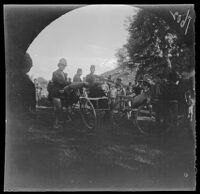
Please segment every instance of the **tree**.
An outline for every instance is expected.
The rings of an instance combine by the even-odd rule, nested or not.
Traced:
[[[180,73],[194,65],[194,61],[193,50],[188,49],[186,45],[180,43],[178,35],[175,30],[170,27],[162,18],[155,15],[146,10],[140,10],[137,14],[129,18],[129,24],[127,28],[129,35],[127,43],[124,47],[123,50],[126,48],[128,55],[128,57],[132,63],[132,64],[139,63],[138,70],[138,74],[145,74],[147,73],[153,75],[159,73],[166,77],[169,71],[174,71]],[[121,58],[123,60],[123,54]]]
[[[126,66],[129,60],[128,52],[126,47],[121,47],[123,48],[118,49],[117,53],[115,55],[117,59],[117,63],[120,68],[121,66],[123,70]]]

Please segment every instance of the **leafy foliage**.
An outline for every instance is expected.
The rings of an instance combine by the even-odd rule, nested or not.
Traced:
[[[175,30],[170,26],[161,18],[151,13],[146,10],[140,10],[137,14],[129,18],[129,24],[127,28],[129,35],[127,43],[123,48],[119,50],[117,54],[118,60],[119,65],[124,66],[130,66],[134,67],[137,65],[138,69],[136,79],[146,74],[154,75],[158,73],[165,77],[166,77],[169,71],[175,71],[179,74],[185,71],[189,71],[194,65],[194,52],[185,45],[183,44],[180,45],[179,37]],[[128,64],[126,59],[130,60]]]

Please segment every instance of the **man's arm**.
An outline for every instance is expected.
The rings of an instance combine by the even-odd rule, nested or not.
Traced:
[[[52,78],[53,83],[57,82],[56,81],[56,73],[54,72],[53,71]]]
[[[90,83],[91,82],[90,75],[87,75],[86,78],[86,82]]]

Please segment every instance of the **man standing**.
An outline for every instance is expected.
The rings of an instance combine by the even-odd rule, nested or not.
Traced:
[[[132,83],[130,81],[126,89],[127,93],[127,95],[132,94]]]
[[[64,87],[68,84],[67,79],[67,74],[65,73],[64,72],[65,67],[66,69],[67,63],[66,59],[62,58],[63,59],[60,59],[58,64],[58,68],[57,70],[53,72],[52,78],[53,88],[52,86],[52,91],[51,95],[52,95],[55,113],[54,128],[59,128],[58,123],[62,115],[62,110],[63,106],[62,105],[62,101],[64,98]]]
[[[115,85],[116,91],[116,97],[115,104],[116,102],[117,106],[122,107],[123,105],[122,99],[124,95],[125,96],[126,95],[126,91],[122,84],[122,79],[121,78],[117,78]]]
[[[89,73],[86,77],[86,82],[87,82],[91,85],[93,85],[94,84],[96,79],[98,76],[94,74],[95,70],[95,65],[91,65],[90,70],[90,75]]]
[[[77,72],[74,76],[73,78],[73,82],[82,82],[81,76],[82,74],[82,70],[83,69],[79,68],[78,67]]]
[[[121,78],[117,78],[115,86],[117,90],[117,94],[120,95],[126,95],[126,91],[122,84],[122,79]]]

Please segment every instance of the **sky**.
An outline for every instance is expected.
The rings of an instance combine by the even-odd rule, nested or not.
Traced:
[[[65,71],[72,79],[78,68],[83,68],[83,77],[89,73],[90,65],[94,64],[96,67],[96,74],[100,74],[115,68],[117,60],[115,56],[116,51],[124,45],[127,41],[128,33],[124,24],[127,17],[136,14],[137,9],[131,6],[125,5],[89,5],[69,12],[55,20],[44,29],[35,39],[29,47],[27,51],[31,56],[33,61],[33,66],[28,75],[33,75],[34,78],[43,77],[49,81],[52,77],[52,73],[57,69],[57,65],[60,58],[66,58],[68,65],[65,70]]]

